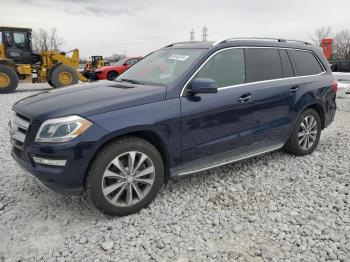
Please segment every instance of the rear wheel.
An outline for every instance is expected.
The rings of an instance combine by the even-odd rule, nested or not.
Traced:
[[[56,88],[58,87],[62,87],[77,84],[78,82],[78,74],[76,70],[71,67],[61,64],[54,68],[51,73],[49,81],[51,82],[52,86]]]
[[[300,116],[297,121],[293,131],[285,147],[286,151],[292,154],[297,155],[302,155],[311,154],[316,148],[319,142],[321,133],[321,120],[319,114],[313,109],[306,109]]]
[[[107,76],[107,80],[113,81],[114,80],[118,77],[118,73],[114,71],[110,71],[112,72],[109,72]]]
[[[19,79],[18,81],[18,77],[16,73],[11,67],[4,65],[0,65],[0,93],[10,93],[15,91],[18,85]]]
[[[163,183],[164,171],[164,167],[162,157],[156,148],[148,142],[142,139],[135,137],[126,137],[111,143],[101,150],[96,157],[88,173],[85,185],[85,190],[88,197],[96,207],[98,209],[105,214],[113,216],[122,216],[134,213],[145,207],[154,199]]]

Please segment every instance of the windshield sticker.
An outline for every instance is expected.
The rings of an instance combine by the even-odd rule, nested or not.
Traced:
[[[175,54],[174,54],[172,55],[167,59],[175,60],[184,61],[190,56],[185,55]]]

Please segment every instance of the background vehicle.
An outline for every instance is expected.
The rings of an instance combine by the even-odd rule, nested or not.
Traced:
[[[7,93],[15,91],[18,85],[18,80],[32,80],[32,76],[35,75],[33,82],[47,82],[54,87],[60,87],[78,83],[78,80],[87,81],[77,70],[79,63],[79,53],[78,49],[73,50],[65,53],[56,51],[44,51],[39,54],[35,54],[32,50],[31,33],[31,29],[23,28],[0,27],[0,93]],[[72,53],[71,57],[66,56],[67,53]]]
[[[335,118],[337,83],[321,50],[308,43],[278,39],[227,39],[219,42],[186,42],[171,44],[147,56],[117,78],[113,83],[102,81],[86,86],[45,93],[22,100],[13,106],[14,114],[10,124],[13,157],[22,167],[35,176],[46,186],[58,192],[81,194],[84,189],[88,197],[100,211],[110,215],[125,215],[135,212],[148,205],[156,195],[163,182],[171,178],[187,175],[283,148],[291,154],[304,155],[312,153],[318,145],[321,133]]]
[[[332,61],[331,64],[331,68],[333,72],[350,72],[350,60],[342,60],[340,61]]]
[[[90,58],[91,60],[87,63],[84,65],[84,69],[82,73],[83,76],[88,79],[95,80],[96,80],[95,70],[99,69],[105,66],[109,66],[110,64],[109,62],[104,60],[103,57],[104,56],[91,56]]]
[[[114,65],[110,66],[105,66],[96,70],[95,69],[96,77],[98,80],[102,80],[106,79],[109,80],[113,80],[132,66],[142,59],[142,57],[129,57],[131,58],[126,58],[119,61]]]

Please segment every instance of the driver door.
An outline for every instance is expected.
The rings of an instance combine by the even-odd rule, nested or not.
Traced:
[[[252,131],[256,124],[252,120],[252,116],[254,109],[254,103],[249,99],[251,91],[248,86],[241,85],[245,83],[245,61],[243,48],[232,48],[220,51],[207,61],[193,78],[208,78],[216,80],[218,87],[218,93],[212,94],[198,94],[194,96],[185,91],[181,98],[182,130],[182,158],[184,163],[222,153],[232,150],[241,148],[254,142],[254,135]]]

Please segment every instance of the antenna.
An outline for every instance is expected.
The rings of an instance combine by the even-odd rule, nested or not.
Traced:
[[[202,35],[202,41],[207,41],[208,31],[208,29],[205,25],[202,30],[203,34]]]
[[[190,32],[190,41],[194,41],[195,39],[194,34],[194,30],[193,28]]]

